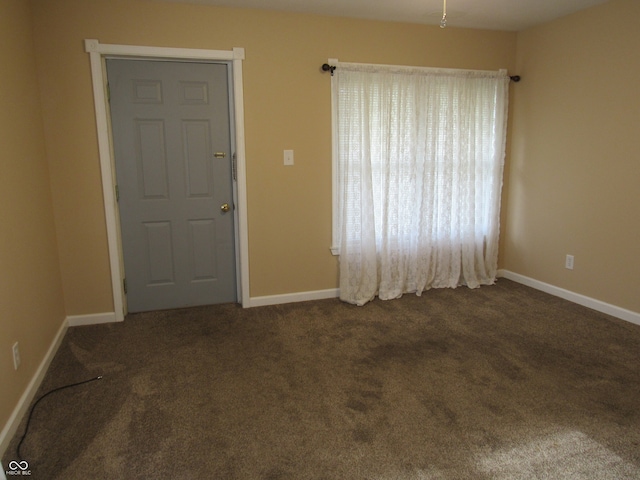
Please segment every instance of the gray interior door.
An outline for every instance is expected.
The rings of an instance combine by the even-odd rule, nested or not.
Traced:
[[[107,64],[119,210],[129,312],[155,310],[236,301],[235,255],[228,73],[228,64],[219,64],[109,59]]]

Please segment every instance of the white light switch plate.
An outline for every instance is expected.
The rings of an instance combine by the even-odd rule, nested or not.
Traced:
[[[285,166],[289,166],[294,165],[294,154],[293,150],[284,150],[284,164]]]

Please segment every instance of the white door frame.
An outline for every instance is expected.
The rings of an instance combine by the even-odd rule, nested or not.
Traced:
[[[115,195],[115,175],[112,144],[110,134],[110,121],[108,104],[106,71],[104,61],[105,57],[148,59],[152,58],[170,60],[226,61],[231,63],[233,81],[231,91],[234,106],[232,131],[235,132],[236,164],[236,187],[237,201],[235,206],[236,222],[236,249],[238,286],[238,296],[243,307],[250,307],[247,221],[246,168],[244,132],[244,113],[242,63],[244,59],[244,48],[234,48],[230,51],[222,50],[190,49],[108,44],[101,44],[97,39],[85,39],[85,50],[90,56],[95,111],[106,223],[114,307],[115,321],[123,321],[126,312],[124,299],[121,243],[117,215],[117,207]]]

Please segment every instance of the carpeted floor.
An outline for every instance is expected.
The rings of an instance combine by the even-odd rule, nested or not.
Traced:
[[[247,309],[226,305],[131,315],[123,323],[70,328],[37,395],[57,387],[102,375],[103,379],[50,394],[37,406],[21,450],[34,479],[357,479],[380,480],[466,479],[640,479],[640,328],[503,279],[495,285],[473,290],[464,288],[436,290],[360,307],[329,300]],[[16,449],[26,418],[3,458],[4,467],[17,458]]]

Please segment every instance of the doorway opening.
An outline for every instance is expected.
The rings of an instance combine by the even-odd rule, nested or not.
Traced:
[[[229,66],[229,89],[231,121],[231,136],[233,140],[234,169],[233,198],[235,207],[233,211],[235,236],[236,290],[237,301],[244,307],[250,307],[246,196],[246,174],[244,132],[244,116],[242,78],[242,62],[244,58],[244,49],[238,48],[228,51],[102,44],[97,40],[85,40],[85,50],[90,56],[101,171],[111,273],[115,320],[122,321],[127,311],[126,299],[124,289],[122,241],[120,230],[116,193],[114,154],[111,132],[111,120],[108,102],[106,64],[106,59],[116,59],[161,60],[165,61],[215,63],[226,62]]]

